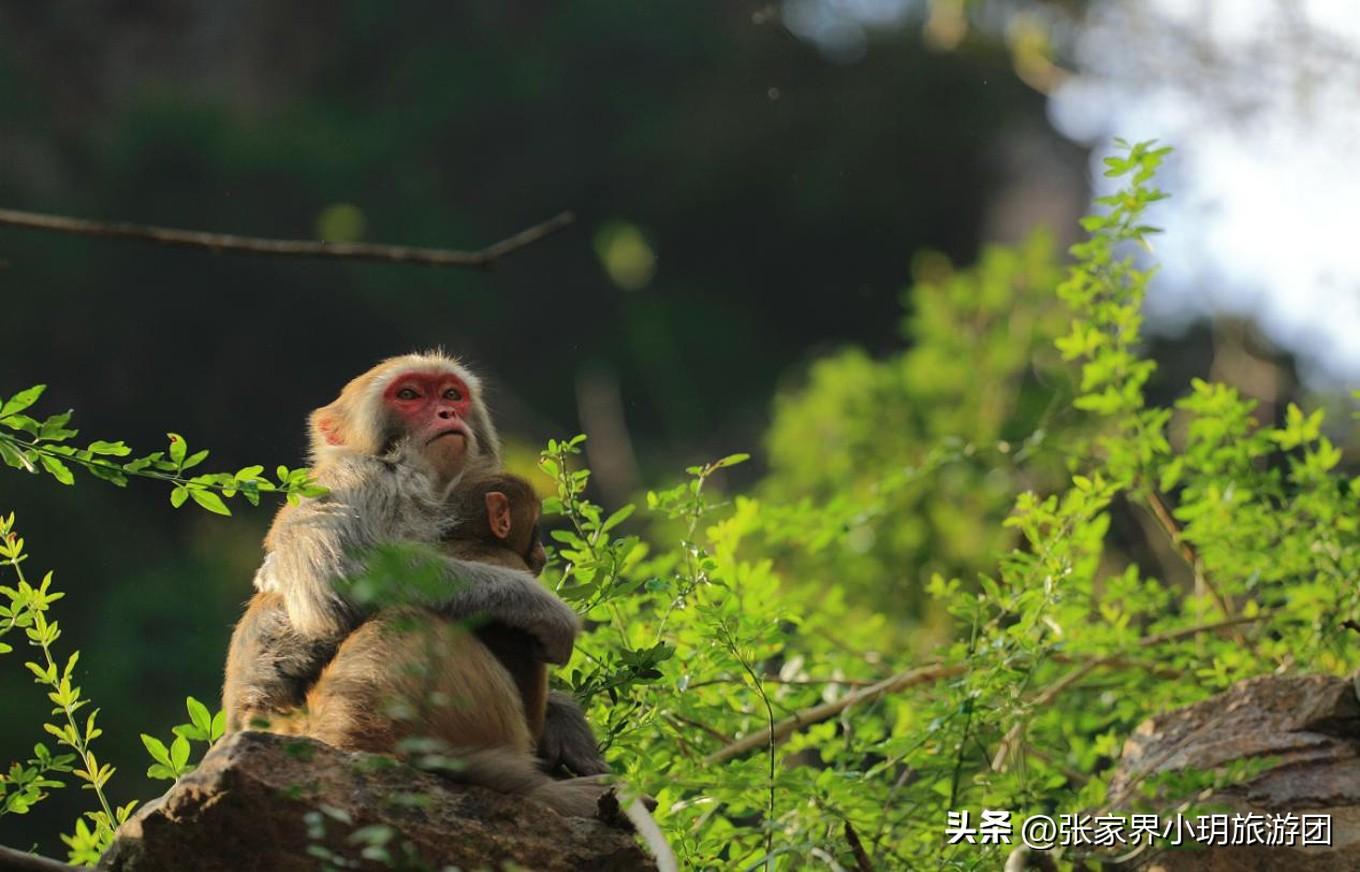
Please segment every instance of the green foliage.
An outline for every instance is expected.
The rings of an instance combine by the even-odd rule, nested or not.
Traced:
[[[1106,166],[1126,186],[1100,201],[1063,277],[1044,242],[988,251],[970,271],[922,260],[903,352],[878,360],[850,350],[813,365],[806,386],[780,396],[770,437],[771,473],[752,496],[723,494],[725,469],[748,459],[738,454],[689,469],[683,482],[647,492],[645,508],[607,512],[586,497],[591,473],[579,465],[584,437],[550,441],[539,462],[556,487],[544,510],[560,519],[545,580],[586,617],[588,629],[558,681],[583,700],[614,768],[628,785],[658,798],[657,815],[687,869],[863,868],[861,855],[880,868],[995,869],[1004,863],[1004,845],[947,844],[943,831],[948,811],[1002,809],[1016,816],[1139,810],[1168,801],[1213,801],[1213,791],[1253,776],[1266,762],[1242,762],[1211,772],[1176,771],[1143,781],[1134,797],[1109,797],[1108,783],[1123,741],[1147,716],[1202,699],[1247,676],[1296,671],[1348,673],[1360,664],[1347,634],[1360,624],[1360,546],[1353,502],[1360,480],[1347,477],[1321,412],[1290,407],[1278,429],[1256,421],[1254,405],[1228,385],[1197,381],[1169,407],[1149,402],[1145,390],[1156,368],[1142,353],[1140,304],[1148,282],[1146,206],[1163,196],[1151,183],[1166,149],[1128,144]],[[56,756],[40,745],[0,781],[6,812],[22,813],[71,771],[97,793],[100,804],[67,839],[75,859],[89,861],[115,818],[101,790],[111,770],[88,751],[99,729],[74,717],[86,702],[49,649],[59,633],[44,613],[59,594],[25,581],[11,519],[4,527],[4,558],[20,578],[0,616],[0,636],[20,628],[43,656],[28,665],[56,706],[50,731],[73,753]],[[440,575],[421,567],[429,549],[380,548],[350,594],[379,604],[394,592],[438,598]],[[211,742],[221,725],[194,700],[170,744],[143,736],[159,778],[188,772],[191,741]],[[397,832],[365,827],[349,835],[351,847],[366,858],[397,865],[414,861]],[[350,868],[358,860],[327,847],[327,822],[354,823],[321,808],[308,819],[315,856],[328,868]],[[178,477],[190,457],[172,445],[154,477]],[[1053,856],[1064,867],[1107,858],[1066,848]],[[1123,533],[1112,521],[1121,515],[1143,520]],[[923,665],[903,649],[931,650]]]
[[[64,485],[74,485],[73,465],[120,487],[126,486],[130,476],[161,480],[173,485],[169,500],[177,509],[191,499],[204,509],[223,516],[232,514],[223,499],[240,495],[252,505],[258,505],[262,493],[282,493],[291,502],[325,492],[311,481],[307,469],[292,470],[280,465],[276,471],[277,484],[263,476],[263,466],[249,466],[232,473],[208,473],[186,477],[185,473],[203,462],[210,455],[207,449],[189,453],[186,439],[176,433],[168,433],[168,449],[126,461],[109,459],[127,457],[133,452],[124,442],[98,440],[81,449],[69,443],[79,432],[67,427],[73,411],[57,414],[40,421],[25,414],[44,393],[46,385],[39,385],[20,391],[6,401],[0,397],[0,457],[8,466],[35,474],[45,472]]]
[[[988,247],[976,267],[956,271],[941,254],[918,255],[915,282],[902,296],[913,311],[901,324],[906,349],[879,361],[853,347],[812,364],[803,383],[778,395],[767,441],[771,473],[761,486],[776,556],[788,565],[793,583],[823,588],[832,579],[868,610],[885,611],[906,618],[943,619],[922,592],[933,573],[972,575],[986,568],[1013,538],[1000,524],[1019,488],[1057,486],[1062,458],[1048,437],[1056,428],[1073,437],[1081,425],[1067,413],[1072,381],[1051,345],[1067,316],[1052,290],[1060,275],[1049,238],[1039,233],[1018,249]]]
[[[1296,669],[1344,673],[1360,663],[1345,631],[1360,618],[1354,483],[1337,472],[1341,452],[1322,434],[1323,413],[1291,409],[1279,430],[1257,424],[1251,404],[1226,385],[1199,382],[1171,408],[1148,407],[1143,391],[1155,365],[1140,355],[1139,306],[1151,273],[1128,248],[1146,249],[1145,207],[1162,196],[1150,183],[1166,150],[1136,144],[1107,163],[1126,188],[1104,199],[1061,282],[1037,242],[1020,252],[990,251],[979,268],[918,285],[910,351],[880,362],[851,351],[814,366],[807,389],[781,399],[771,439],[772,472],[758,499],[713,494],[714,465],[693,468],[686,483],[647,495],[649,535],[626,535],[582,496],[590,473],[573,465],[581,439],[550,443],[541,464],[559,490],[546,505],[569,523],[556,533],[555,584],[593,626],[564,675],[605,734],[613,767],[661,801],[657,815],[691,868],[790,868],[812,859],[855,867],[854,843],[884,867],[998,868],[1004,847],[947,844],[942,833],[948,810],[992,808],[1023,814],[1109,811],[1106,783],[1124,737],[1147,716],[1206,697],[1245,677]],[[866,606],[890,599],[869,589],[939,564],[973,570],[986,555],[992,567],[967,584],[956,573],[934,572],[924,587],[947,623],[933,663],[911,671],[888,655],[902,630]],[[1150,545],[1111,532],[1114,511],[1141,513],[1163,550],[1186,562],[1195,582],[1186,589],[1154,576],[1139,558]],[[1134,803],[1191,795],[1250,777],[1254,766],[1209,773],[1179,772],[1144,783]],[[1005,521],[947,552],[1004,501]],[[1043,346],[1082,366],[1073,385]],[[1071,849],[1057,856],[1065,866],[1083,859]]]
[[[36,587],[28,582],[21,564],[27,559],[23,541],[14,530],[14,514],[0,519],[0,557],[18,576],[15,587],[0,586],[0,593],[9,603],[0,607],[0,639],[15,630],[22,630],[29,646],[39,649],[41,657],[23,664],[35,677],[35,683],[46,686],[54,720],[43,724],[43,729],[74,753],[53,758],[42,745],[35,746],[35,758],[26,766],[11,764],[10,777],[32,770],[36,773],[14,780],[23,790],[16,808],[7,801],[4,812],[25,813],[33,803],[45,797],[42,787],[60,786],[43,774],[69,772],[85,783],[81,786],[94,792],[99,807],[77,822],[74,834],[62,837],[71,850],[71,862],[91,865],[111,841],[114,827],[126,820],[137,802],[129,803],[114,810],[103,790],[116,768],[99,760],[89,745],[103,732],[96,724],[99,709],[93,709],[81,720],[75,715],[90,703],[73,682],[73,674],[79,659],[79,651],[73,652],[60,667],[52,649],[62,633],[58,621],[48,619],[49,606],[65,594],[51,590],[52,573],[47,573]],[[0,654],[13,652],[11,645],[0,643]]]
[[[73,651],[61,667],[53,649],[62,633],[59,623],[49,618],[50,605],[66,595],[51,588],[52,573],[48,572],[37,586],[30,584],[21,565],[28,559],[12,513],[0,519],[0,561],[17,575],[15,586],[0,586],[0,639],[20,629],[30,647],[37,648],[41,657],[24,663],[36,682],[46,688],[53,720],[43,724],[43,729],[73,753],[55,755],[39,742],[28,761],[11,763],[7,773],[0,776],[0,814],[23,814],[48,796],[47,791],[65,786],[55,775],[72,774],[95,794],[98,807],[76,821],[71,834],[61,836],[69,850],[70,863],[92,866],[112,841],[115,827],[126,821],[139,802],[135,800],[114,808],[104,789],[117,769],[99,760],[90,746],[104,731],[95,724],[100,709],[92,709],[81,719],[76,715],[91,703],[73,682],[80,651]],[[222,734],[225,721],[222,711],[213,716],[196,698],[186,700],[191,722],[174,727],[175,738],[170,747],[143,733],[142,740],[156,762],[147,773],[153,777],[175,778],[194,769],[188,761],[191,739],[209,744]],[[0,641],[0,655],[13,653],[13,645]]]
[[[141,734],[141,740],[154,762],[147,770],[148,777],[160,780],[174,780],[194,769],[195,765],[189,762],[192,741],[197,741],[209,746],[223,734],[225,727],[225,711],[218,711],[214,716],[203,703],[191,696],[185,701],[190,721],[171,728],[174,738],[168,747],[160,740],[145,733]]]

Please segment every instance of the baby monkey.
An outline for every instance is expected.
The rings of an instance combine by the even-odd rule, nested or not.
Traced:
[[[452,557],[526,570],[538,576],[547,562],[540,536],[541,501],[529,483],[522,478],[508,473],[496,473],[460,486],[450,500],[452,515],[460,520],[444,539],[442,547]],[[533,657],[534,643],[529,633],[496,622],[476,626],[475,634],[509,673],[519,692],[531,738],[536,747],[541,742],[548,700],[548,675],[546,662]]]

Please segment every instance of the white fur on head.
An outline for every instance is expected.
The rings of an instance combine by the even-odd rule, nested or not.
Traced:
[[[334,402],[313,412],[310,418],[311,460],[313,466],[320,466],[353,454],[376,456],[382,449],[383,394],[394,379],[409,371],[442,372],[456,376],[466,384],[472,396],[467,422],[474,432],[478,454],[498,462],[500,449],[499,439],[481,396],[482,382],[456,358],[436,349],[420,354],[413,353],[387,359],[348,383]],[[327,439],[322,421],[345,436],[343,442],[335,444]]]

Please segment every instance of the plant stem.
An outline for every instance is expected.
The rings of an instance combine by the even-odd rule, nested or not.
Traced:
[[[65,742],[77,752],[88,776],[89,786],[95,793],[111,827],[116,824],[116,818],[99,782],[98,761],[90,752],[82,731],[74,719],[75,705],[68,702],[61,706],[70,730],[71,741]],[[47,622],[43,611],[34,609],[34,629],[40,640],[38,644],[44,655],[48,671],[54,675],[59,673],[46,638]],[[17,556],[8,561],[21,583],[28,584]],[[60,678],[48,683],[56,692],[61,693]]]

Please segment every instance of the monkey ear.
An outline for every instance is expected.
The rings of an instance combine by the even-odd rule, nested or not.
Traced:
[[[323,409],[313,413],[312,424],[315,430],[327,444],[334,446],[342,445],[344,441],[340,432],[340,425],[336,415],[328,410]]]
[[[505,493],[497,491],[490,491],[485,496],[488,521],[492,533],[497,539],[506,540],[511,533],[512,524],[509,499]]]

